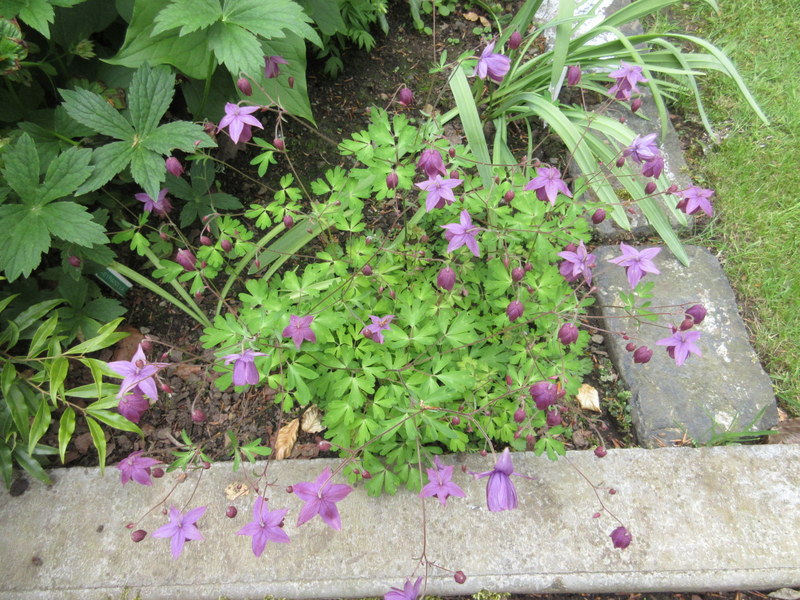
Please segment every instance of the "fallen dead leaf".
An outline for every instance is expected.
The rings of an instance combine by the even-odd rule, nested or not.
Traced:
[[[230,502],[249,493],[249,487],[246,483],[242,482],[234,482],[225,487],[225,493],[226,497]]]
[[[282,428],[278,431],[277,438],[273,448],[275,452],[274,457],[275,460],[281,460],[290,457],[292,452],[293,447],[297,439],[300,420],[296,418]]]
[[[117,329],[119,331],[131,334],[121,340],[115,345],[112,357],[112,361],[129,361],[137,351],[139,344],[143,341],[144,337],[137,329],[129,326],[122,326]]]
[[[317,405],[312,405],[303,413],[301,427],[302,431],[309,433],[317,433],[322,431],[326,428],[321,424],[322,413]]]
[[[490,22],[486,17],[482,16],[480,16],[479,19],[481,23],[484,27],[490,27]]]
[[[473,22],[477,21],[479,17],[478,16],[475,12],[468,12],[463,15],[466,20]]]
[[[576,396],[582,409],[597,412],[601,412],[599,400],[599,393],[595,388],[588,384],[582,384]]]
[[[202,378],[202,370],[204,368],[200,365],[196,365],[185,363],[179,363],[173,370],[173,374],[185,381],[196,382]]]

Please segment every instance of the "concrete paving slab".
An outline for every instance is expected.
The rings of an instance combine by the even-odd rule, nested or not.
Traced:
[[[649,447],[669,444],[671,440],[680,440],[685,432],[692,439],[706,444],[717,433],[772,428],[777,424],[777,408],[770,380],[759,363],[738,310],[733,292],[716,258],[703,248],[692,246],[686,248],[691,260],[690,267],[684,267],[666,248],[653,260],[662,273],[658,276],[648,275],[643,281],[655,281],[651,307],[667,307],[660,312],[679,311],[678,304],[702,303],[709,313],[697,329],[703,334],[698,343],[703,356],[692,355],[678,368],[663,348],[655,345],[656,340],[670,336],[670,330],[648,324],[627,316],[619,294],[631,292],[624,269],[607,261],[621,254],[617,246],[603,246],[593,250],[598,260],[594,281],[604,328],[613,331],[625,331],[637,346],[647,345],[654,353],[650,363],[636,365],[624,346],[630,341],[616,335],[606,335],[606,345],[616,368],[632,393],[631,410],[632,421],[640,444]],[[681,317],[659,317],[658,326],[680,325]]]
[[[463,586],[455,583],[450,573],[431,570],[426,591],[433,594],[468,594],[484,589],[514,592],[619,592],[771,589],[800,584],[800,446],[778,445],[752,447],[635,449],[611,451],[601,460],[589,452],[572,452],[556,463],[529,453],[513,455],[515,471],[538,477],[535,481],[515,478],[520,504],[517,510],[490,514],[485,505],[485,479],[476,481],[456,468],[454,480],[466,490],[467,499],[450,498],[445,509],[434,499],[424,500],[427,522],[426,558],[450,569],[464,571],[468,578]],[[369,498],[360,487],[339,504],[344,529],[334,532],[317,518],[297,529],[295,523],[301,501],[284,491],[285,485],[313,479],[325,465],[335,467],[335,460],[273,462],[269,469],[271,508],[290,508],[285,529],[293,541],[289,544],[269,544],[260,559],[251,555],[250,538],[234,535],[251,517],[252,495],[234,500],[240,514],[232,520],[225,517],[225,487],[243,476],[226,463],[215,464],[210,470],[190,474],[169,499],[170,504],[209,507],[198,524],[205,540],[188,542],[180,560],[171,559],[168,541],[149,537],[134,545],[124,525],[164,498],[175,475],[168,475],[150,487],[121,485],[113,467],[101,478],[97,469],[78,468],[53,470],[54,486],[35,483],[21,496],[0,495],[0,600],[118,599],[128,589],[130,598],[155,599],[259,599],[268,595],[298,599],[378,596],[412,576],[423,547],[421,501],[406,491],[393,497]],[[634,542],[625,551],[613,549],[608,535],[618,524],[607,515],[591,518],[601,508],[593,491],[573,466],[601,486],[600,497],[631,531]],[[474,472],[491,468],[492,457],[445,456],[445,463],[464,464]],[[167,521],[158,511],[140,524],[150,532]]]

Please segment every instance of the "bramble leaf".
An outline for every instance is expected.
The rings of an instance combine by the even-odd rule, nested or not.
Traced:
[[[91,216],[84,207],[73,202],[64,201],[50,204],[41,208],[38,213],[39,218],[53,236],[86,247],[90,247],[96,244],[103,244],[108,242],[104,228],[99,224],[92,220]]]
[[[92,157],[91,149],[73,147],[58,155],[50,164],[47,170],[43,184],[37,193],[39,197],[36,203],[44,204],[71,194],[92,174],[92,168],[89,164]]]
[[[99,133],[121,140],[133,140],[134,130],[129,122],[99,94],[84,89],[70,90],[63,89],[59,91],[64,99],[63,105],[67,112],[73,119]]]
[[[36,192],[39,185],[39,159],[35,145],[32,139],[27,133],[23,133],[14,145],[6,150],[3,156],[4,166],[2,174],[8,184],[19,196],[23,202],[31,202],[35,200]]]
[[[100,188],[126,167],[130,162],[135,149],[129,143],[120,141],[106,144],[95,149],[92,154],[92,161],[94,169],[90,177],[76,190],[75,194],[80,195]]]

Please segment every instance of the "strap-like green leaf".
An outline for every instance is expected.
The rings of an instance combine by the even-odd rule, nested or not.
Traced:
[[[75,426],[75,414],[73,409],[69,406],[68,406],[60,418],[58,435],[59,445],[59,455],[62,463],[64,462],[66,449],[69,442],[74,432]]]
[[[3,156],[4,166],[2,173],[8,184],[19,196],[24,203],[33,202],[36,198],[39,185],[39,159],[34,142],[28,133],[23,133],[13,145],[5,151]]]
[[[95,448],[97,449],[100,469],[103,475],[106,461],[106,442],[103,430],[100,426],[94,419],[87,415],[85,417]]]
[[[64,100],[64,107],[69,115],[75,120],[99,133],[122,140],[133,140],[134,131],[130,123],[104,99],[99,94],[83,89],[76,90],[60,90]]]
[[[42,467],[39,462],[28,453],[26,449],[18,445],[13,450],[14,459],[25,471],[38,480],[48,485],[52,483],[52,481],[47,473]]]
[[[174,94],[175,77],[168,68],[163,66],[151,67],[145,63],[138,68],[132,79],[128,95],[128,100],[132,122],[139,137],[145,136],[154,130],[168,108]]]
[[[458,109],[459,114],[469,145],[477,160],[477,168],[486,191],[491,189],[493,184],[493,173],[490,163],[490,157],[482,126],[467,78],[463,68],[459,66],[453,70],[449,80],[449,84]]]
[[[44,397],[39,397],[39,406],[37,410],[32,424],[30,428],[30,433],[28,441],[28,454],[33,454],[36,445],[46,432],[49,427],[51,420],[50,406]]]

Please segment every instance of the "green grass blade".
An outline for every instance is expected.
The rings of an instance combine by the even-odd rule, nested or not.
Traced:
[[[453,70],[448,82],[450,86],[468,142],[478,162],[477,168],[486,191],[492,188],[493,181],[493,175],[488,148],[475,102],[463,67],[459,66]]]

